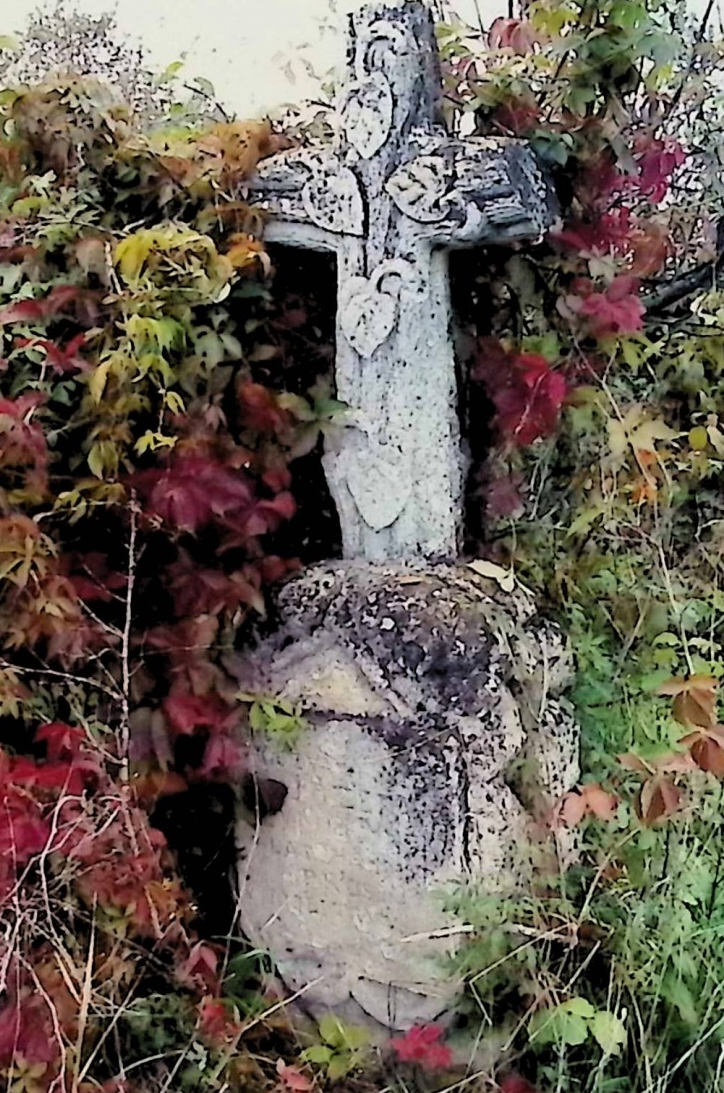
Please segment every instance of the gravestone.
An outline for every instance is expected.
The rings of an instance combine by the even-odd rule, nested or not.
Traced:
[[[444,906],[444,889],[464,879],[490,892],[529,885],[537,822],[577,779],[577,731],[561,694],[570,676],[564,644],[555,629],[539,619],[532,599],[503,574],[501,583],[458,561],[464,466],[457,410],[446,253],[453,247],[538,237],[553,218],[553,197],[530,149],[518,142],[451,138],[440,123],[440,80],[432,19],[422,2],[371,6],[351,17],[347,62],[341,88],[337,143],[332,150],[298,150],[262,163],[253,196],[271,213],[270,241],[334,252],[338,271],[336,374],[338,397],[350,406],[347,425],[323,462],[342,527],[344,562],[315,566],[287,584],[280,595],[281,627],[256,650],[233,665],[243,690],[301,702],[310,725],[290,752],[260,737],[251,750],[260,803],[268,778],[287,787],[283,808],[268,816],[262,808],[239,821],[241,923],[250,940],[272,953],[286,987],[315,1015],[331,1008],[345,1019],[389,1031],[446,1014],[459,987],[446,962],[465,934]]]
[[[399,5],[371,5],[351,18],[346,67],[341,81],[337,147],[330,151],[300,150],[262,162],[255,190],[274,217],[267,231],[268,241],[331,252],[337,257],[338,283],[335,373],[338,397],[353,409],[336,450],[325,453],[325,470],[342,525],[344,557],[374,560],[432,557],[455,558],[462,509],[464,470],[460,443],[447,262],[449,248],[539,237],[553,218],[553,196],[531,150],[519,141],[450,138],[442,125],[440,77],[433,25],[425,4],[415,0]]]

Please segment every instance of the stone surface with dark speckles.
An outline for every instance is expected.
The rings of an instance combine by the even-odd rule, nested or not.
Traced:
[[[317,566],[289,583],[280,594],[283,627],[259,649],[234,666],[243,690],[284,696],[303,703],[311,725],[293,752],[279,752],[266,740],[257,740],[252,755],[260,777],[279,779],[289,790],[282,810],[257,825],[248,816],[240,821],[242,923],[253,943],[270,950],[290,991],[305,989],[304,1004],[315,1014],[332,1007],[346,1020],[366,1020],[377,1028],[403,1029],[446,1013],[458,989],[444,962],[462,937],[442,905],[445,887],[466,878],[491,890],[525,886],[530,877],[535,819],[577,780],[579,733],[562,696],[571,671],[560,634],[537,616],[533,602],[521,589],[508,594],[464,565],[339,563]],[[512,783],[511,764],[524,770]],[[560,844],[550,852],[571,852]]]

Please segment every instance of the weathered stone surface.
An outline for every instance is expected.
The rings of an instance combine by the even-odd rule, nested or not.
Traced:
[[[442,123],[440,77],[432,16],[422,0],[372,4],[351,17],[347,64],[341,78],[337,143],[330,151],[302,149],[263,162],[254,186],[255,197],[273,213],[267,236],[272,241],[336,253],[338,270],[338,300],[336,382],[339,397],[351,407],[349,422],[336,447],[325,452],[324,466],[341,521],[345,557],[375,560],[422,557],[450,559],[456,557],[465,470],[459,429],[447,263],[449,248],[539,237],[555,216],[552,194],[530,148],[517,140],[451,139]]]
[[[254,943],[269,949],[289,990],[307,989],[303,1001],[313,1014],[332,1006],[341,1016],[399,1030],[445,1012],[458,988],[444,967],[444,958],[459,942],[440,899],[445,886],[465,878],[492,890],[526,885],[533,820],[507,779],[512,762],[528,759],[527,796],[534,786],[534,809],[542,810],[576,781],[577,731],[560,693],[568,678],[568,663],[557,631],[537,619],[531,600],[521,592],[506,593],[465,566],[338,564],[314,568],[287,585],[282,594],[283,627],[238,668],[242,688],[303,701],[312,725],[293,752],[281,753],[266,741],[257,739],[253,753],[257,776],[282,781],[289,790],[282,811],[259,822],[249,815],[239,823],[242,925]]]

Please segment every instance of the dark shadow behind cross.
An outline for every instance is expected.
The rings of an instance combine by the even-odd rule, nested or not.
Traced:
[[[266,238],[275,243],[334,252],[337,262],[336,383],[338,396],[351,410],[335,447],[324,454],[324,467],[341,522],[344,557],[376,561],[413,558],[455,558],[462,517],[464,470],[458,415],[447,257],[449,248],[540,237],[555,215],[553,196],[530,148],[517,141],[450,138],[442,122],[439,62],[431,14],[420,0],[390,5],[372,4],[351,17],[346,65],[340,89],[335,146],[329,150],[297,149],[261,163],[252,197],[273,214]]]

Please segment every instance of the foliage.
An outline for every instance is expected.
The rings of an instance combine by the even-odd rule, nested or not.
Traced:
[[[402,1036],[393,1038],[390,1042],[391,1047],[400,1062],[411,1063],[426,1070],[446,1069],[451,1067],[453,1059],[451,1048],[440,1042],[444,1031],[442,1027],[433,1025],[421,1026],[414,1026]]]
[[[250,695],[240,693],[237,697],[239,701],[251,703],[248,714],[249,727],[253,733],[266,734],[284,748],[291,749],[297,744],[300,736],[308,727],[308,723],[302,714],[299,704],[279,698]]]
[[[302,711],[268,696],[239,694],[229,671],[252,622],[265,624],[268,586],[293,570],[300,466],[334,428],[340,408],[324,378],[324,352],[300,366],[309,299],[281,310],[270,289],[271,262],[243,188],[258,159],[280,146],[267,127],[225,120],[201,125],[173,113],[171,125],[142,133],[133,114],[106,87],[72,78],[2,91],[0,153],[0,952],[0,1072],[15,1093],[70,1087],[84,1092],[220,1088],[308,1090],[314,1082],[344,1080],[373,1058],[366,1038],[329,1017],[298,1061],[274,1020],[284,1010],[268,981],[266,959],[233,941],[233,915],[215,940],[160,828],[163,808],[209,786],[218,805],[244,783],[247,733],[264,731],[285,747],[306,730]],[[718,286],[722,241],[720,49],[673,4],[653,0],[532,0],[519,17],[497,20],[484,43],[468,28],[440,27],[448,107],[453,125],[531,141],[554,175],[562,216],[552,233],[532,246],[468,257],[471,430],[492,440],[472,470],[469,541],[485,570],[531,586],[570,633],[578,667],[574,698],[584,733],[584,780],[554,808],[549,825],[579,829],[581,860],[528,896],[483,897],[462,887],[451,902],[473,931],[462,956],[471,1012],[504,1031],[512,1070],[495,1076],[504,1093],[713,1090],[721,1085],[724,732],[717,713],[718,682],[724,675],[722,532],[724,298]],[[412,1030],[390,1044],[403,1088],[449,1066],[451,1053],[434,1026]],[[279,785],[253,786],[252,808],[278,808]],[[260,1052],[242,1049],[271,1030],[276,1038]]]
[[[506,1042],[527,1078],[545,1091],[719,1090],[722,1070],[722,822],[723,734],[717,712],[717,686],[724,672],[721,590],[722,366],[722,294],[718,285],[722,240],[720,45],[687,21],[681,6],[654,0],[532,0],[519,16],[496,20],[484,43],[471,30],[448,24],[439,30],[452,121],[468,119],[482,135],[523,137],[531,141],[554,177],[562,216],[546,238],[513,254],[492,249],[479,261],[469,260],[458,282],[476,286],[466,313],[476,347],[470,365],[471,405],[488,407],[470,426],[487,430],[493,444],[473,468],[474,493],[486,515],[470,526],[470,547],[535,590],[570,635],[578,669],[574,702],[583,728],[584,772],[581,785],[556,805],[550,824],[580,829],[580,862],[559,877],[545,875],[534,896],[492,899],[461,890],[451,903],[475,930],[463,958],[473,1010],[507,1029]]]
[[[301,1057],[304,1061],[316,1064],[324,1070],[328,1079],[333,1082],[343,1078],[363,1065],[369,1057],[371,1042],[371,1037],[365,1029],[344,1024],[334,1014],[327,1014],[320,1020],[319,1027],[320,1044],[314,1045],[304,1050]]]
[[[239,699],[228,667],[246,626],[266,616],[266,587],[294,569],[292,461],[311,452],[339,409],[314,370],[300,371],[281,395],[286,313],[271,301],[271,263],[260,239],[260,220],[245,204],[245,182],[257,161],[277,147],[266,124],[231,121],[142,132],[128,109],[102,84],[69,79],[8,87],[0,95],[0,961],[0,1076],[17,1093],[66,1088],[84,1092],[269,1088],[279,1080],[273,1057],[240,1050],[278,1026],[275,1055],[289,1046],[278,1001],[266,991],[267,973],[233,936],[234,906],[223,921],[222,938],[203,936],[220,911],[183,882],[161,821],[175,801],[181,814],[203,786],[219,811],[243,782],[246,734],[261,716],[267,729],[287,739],[304,726],[300,711]],[[297,306],[293,325],[302,330],[306,319]]]
[[[179,95],[178,81],[183,72],[183,61],[174,61],[164,73],[156,73],[147,58],[143,47],[121,34],[114,13],[89,14],[67,0],[55,0],[55,4],[39,6],[27,20],[22,35],[0,37],[0,80],[5,87],[31,84],[76,75],[100,80],[116,90],[119,102],[124,103],[147,124],[167,124],[170,119],[177,125],[196,122],[205,115],[221,121],[224,111],[215,103],[212,84],[198,80]]]

